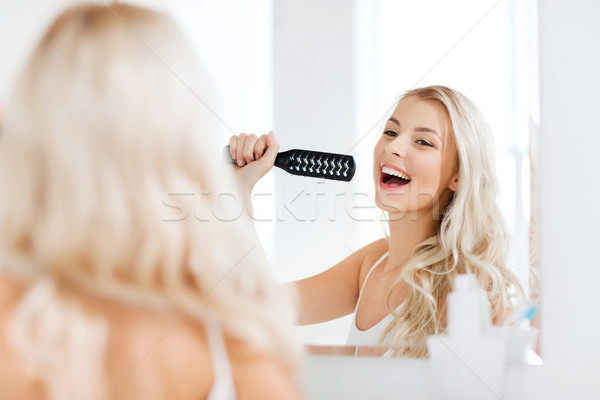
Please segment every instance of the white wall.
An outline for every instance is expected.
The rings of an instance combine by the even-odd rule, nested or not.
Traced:
[[[260,132],[272,128],[272,103],[271,38],[271,0],[225,0],[217,2],[200,2],[189,0],[134,0],[130,2],[156,8],[172,15],[186,32],[195,47],[198,56],[218,89],[217,104],[212,104],[222,122],[219,126],[223,144],[230,135],[245,130]],[[53,18],[68,6],[82,1],[68,0],[41,1],[37,0],[21,0],[17,1],[0,1],[0,47],[2,54],[0,65],[0,101],[7,102],[16,75]],[[107,1],[96,0],[97,3],[112,3]]]
[[[7,104],[14,82],[15,77],[25,62],[28,55],[32,52],[33,48],[45,30],[59,12],[69,5],[78,2],[74,0],[57,0],[49,1],[22,0],[18,1],[0,1],[0,48],[2,52],[0,66],[0,102]]]
[[[310,0],[300,2],[291,0],[274,0],[274,22],[274,98],[275,132],[280,142],[282,151],[297,148],[339,153],[347,153],[355,142],[354,116],[353,112],[355,91],[354,86],[352,26],[353,10],[351,1],[339,0],[328,1]],[[276,170],[276,216],[272,257],[275,272],[281,281],[300,279],[320,272],[340,261],[358,249],[355,221],[347,210],[352,194],[357,190],[356,182],[346,183],[291,176]],[[297,329],[304,340],[311,342],[343,343],[349,327],[349,317],[314,327],[302,327]],[[370,164],[357,159],[357,169],[370,168]]]
[[[541,73],[540,180],[540,225],[543,305],[544,355],[549,363],[588,362],[597,367],[600,356],[600,320],[597,316],[598,288],[600,281],[600,262],[598,251],[600,236],[600,211],[598,204],[600,189],[597,176],[600,171],[600,126],[598,122],[600,83],[600,26],[598,22],[600,3],[592,0],[565,3],[558,0],[547,0],[540,3],[540,69]]]

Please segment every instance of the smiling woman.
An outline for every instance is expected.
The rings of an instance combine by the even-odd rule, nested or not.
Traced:
[[[492,130],[499,187],[498,200],[512,240],[506,262],[526,288],[528,276],[529,167],[528,154],[529,123],[536,120],[536,69],[534,64],[537,45],[530,36],[536,27],[530,23],[536,18],[527,2],[462,0],[450,2],[431,0],[414,3],[380,0],[376,1],[353,1],[351,7],[331,2],[327,7],[310,1],[299,4],[275,1],[274,48],[274,130],[283,147],[303,147],[351,153],[357,161],[357,172],[352,184],[344,186],[290,179],[275,173],[275,199],[277,210],[274,214],[273,234],[263,238],[276,272],[282,281],[298,280],[315,274],[383,235],[379,209],[375,207],[376,196],[371,183],[373,149],[383,130],[400,91],[418,86],[442,84],[458,89],[477,104]],[[306,342],[313,344],[344,344],[352,321],[346,317],[322,324],[300,327],[299,331]],[[311,249],[317,249],[317,253],[298,252],[298,244]],[[306,18],[310,18],[311,29],[306,28]]]
[[[445,329],[446,298],[456,273],[472,273],[478,277],[480,285],[487,290],[494,322],[498,324],[504,321],[505,313],[511,308],[510,293],[515,289],[524,296],[518,279],[507,265],[508,248],[506,227],[496,201],[498,188],[495,173],[493,145],[491,134],[478,109],[462,94],[443,87],[431,87],[408,92],[399,103],[393,115],[400,125],[395,129],[407,136],[405,148],[393,143],[400,140],[401,134],[392,139],[380,139],[375,151],[376,161],[379,144],[384,140],[385,146],[379,158],[395,160],[405,166],[414,179],[404,187],[417,193],[407,195],[413,214],[409,219],[418,221],[422,213],[431,216],[430,229],[437,228],[437,233],[420,243],[410,252],[411,258],[392,287],[406,285],[410,287],[404,306],[386,330],[386,335],[392,335],[392,341],[397,349],[400,343],[414,341],[415,346],[406,353],[417,355],[423,351],[423,334],[437,334]],[[393,248],[405,246],[408,237],[414,238],[415,224],[404,234],[405,228],[390,215],[389,257],[392,261]],[[407,188],[414,183],[415,189]]]
[[[443,86],[432,86],[409,91],[400,99],[375,147],[373,164],[377,206],[387,213],[390,233],[388,237],[372,243],[326,271],[291,284],[299,294],[299,308],[300,324],[311,324],[331,320],[354,312],[348,343],[352,345],[388,346],[395,356],[423,357],[427,355],[427,337],[446,331],[446,301],[454,278],[459,274],[473,274],[486,291],[494,324],[502,324],[511,308],[511,293],[516,294],[513,300],[523,300],[524,293],[517,278],[506,263],[508,248],[506,227],[496,199],[498,190],[491,133],[478,108],[459,92]],[[239,135],[231,138],[233,148],[249,150],[255,160],[240,168],[248,194],[256,180],[273,166],[273,154],[279,147],[270,134],[265,141],[253,136]]]
[[[416,212],[424,211],[431,214],[434,210],[421,210],[426,205],[418,203],[429,202],[436,207],[437,213],[434,218],[439,219],[439,211],[445,207],[456,188],[458,171],[456,147],[448,121],[447,113],[441,104],[424,102],[418,98],[416,91],[414,95],[408,94],[399,104],[385,126],[384,132],[374,149],[374,180],[380,184],[376,188],[376,204],[385,211],[397,213]],[[406,204],[395,204],[401,200]],[[393,161],[394,156],[398,161]],[[403,191],[398,190],[401,186]]]

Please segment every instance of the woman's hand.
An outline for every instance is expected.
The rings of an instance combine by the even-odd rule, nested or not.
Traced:
[[[229,148],[231,157],[238,162],[234,172],[243,195],[249,196],[254,186],[274,165],[276,156],[279,150],[279,145],[274,136],[273,131],[267,135],[263,135],[259,137],[253,134],[248,135],[244,133],[236,136],[232,136],[229,141]]]

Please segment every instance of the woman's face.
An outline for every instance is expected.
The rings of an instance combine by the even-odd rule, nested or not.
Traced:
[[[438,220],[440,212],[451,198],[458,185],[458,158],[449,118],[443,106],[435,102],[423,100],[413,96],[402,99],[388,121],[381,136],[374,149],[374,178],[376,189],[376,203],[379,208],[389,212],[390,216],[416,218],[429,214]]]

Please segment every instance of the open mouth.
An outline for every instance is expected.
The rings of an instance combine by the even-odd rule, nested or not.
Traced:
[[[395,169],[384,166],[382,169],[381,178],[381,182],[385,187],[390,188],[397,188],[403,186],[407,184],[411,181],[411,178],[407,175]]]

